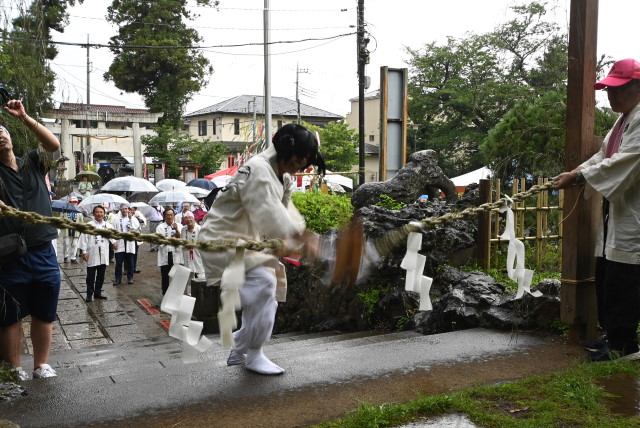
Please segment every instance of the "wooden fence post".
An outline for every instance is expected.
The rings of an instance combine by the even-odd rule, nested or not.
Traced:
[[[489,268],[490,264],[490,213],[485,211],[478,214],[477,260],[485,273]],[[491,196],[491,180],[485,179],[481,179],[479,185],[479,204],[490,202]]]

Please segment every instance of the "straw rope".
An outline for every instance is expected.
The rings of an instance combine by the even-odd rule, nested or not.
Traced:
[[[144,234],[137,232],[122,232],[112,229],[98,229],[88,223],[77,223],[62,217],[50,217],[31,212],[21,211],[13,207],[5,205],[0,207],[0,218],[9,217],[15,217],[25,223],[36,225],[47,224],[60,229],[70,229],[83,233],[93,235],[99,235],[108,239],[123,239],[129,241],[145,242],[161,245],[181,246],[186,249],[196,248],[202,251],[219,252],[240,247],[253,251],[276,250],[284,248],[284,242],[280,239],[272,239],[264,241],[224,240],[193,242],[177,238],[169,238],[160,234]],[[439,217],[429,217],[417,222],[412,222],[390,232],[375,241],[375,246],[381,255],[387,254],[394,248],[403,244],[410,232],[418,232],[425,227],[435,227],[450,224],[457,220],[500,208],[507,202],[507,198],[501,198],[492,203],[487,203],[458,212],[445,214]],[[532,186],[529,190],[510,196],[513,201],[518,202],[546,190],[553,188],[557,183],[552,180],[544,184]]]

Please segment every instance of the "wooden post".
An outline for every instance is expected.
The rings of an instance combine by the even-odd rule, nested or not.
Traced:
[[[490,266],[490,232],[491,228],[490,225],[491,217],[489,212],[482,211],[478,215],[478,227],[477,250],[477,254],[476,258],[481,268],[486,272]],[[491,180],[485,179],[481,179],[479,185],[479,204],[482,204],[490,202],[491,196]]]
[[[597,313],[594,284],[587,280],[594,276],[594,214],[599,210],[593,207],[593,200],[586,201],[581,197],[579,185],[565,190],[563,234],[561,305],[561,319],[570,325],[569,340],[573,343],[594,339],[597,335]],[[596,60],[598,0],[572,0],[570,15],[567,113],[567,126],[565,152],[565,170],[572,170],[594,153],[594,128],[595,94],[593,87],[596,77]]]

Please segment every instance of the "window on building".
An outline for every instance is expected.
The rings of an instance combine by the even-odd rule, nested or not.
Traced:
[[[278,130],[282,128],[283,124],[283,121],[282,120],[278,120],[277,123],[277,128]]]
[[[375,136],[373,135],[369,135],[369,142],[374,142],[375,140]]]
[[[235,120],[234,118],[234,135],[240,135],[240,119],[236,118]]]
[[[217,120],[215,117],[212,122],[212,135],[216,135],[217,133]]]
[[[200,120],[202,121],[198,121],[198,135],[201,136],[206,136],[207,134],[207,121],[205,120]]]

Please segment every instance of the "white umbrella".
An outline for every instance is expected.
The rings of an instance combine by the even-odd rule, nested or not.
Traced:
[[[163,206],[171,205],[174,206],[178,205],[184,202],[195,203],[201,203],[196,197],[185,191],[175,190],[177,191],[167,191],[161,192],[154,196],[148,203],[149,205],[156,206],[160,205]]]
[[[193,195],[197,198],[203,198],[208,195],[211,191],[212,190],[207,190],[199,187],[191,186],[187,186],[180,189],[178,190],[183,191],[188,191],[189,193]]]
[[[121,177],[110,180],[109,182],[102,186],[101,190],[104,192],[114,191],[131,192],[158,192],[159,190],[151,183],[147,180],[133,176],[127,176],[125,177]]]
[[[104,193],[95,194],[84,199],[79,203],[79,206],[84,206],[101,205],[105,203],[120,205],[121,204],[130,204],[127,200],[120,196],[112,194]]]
[[[145,217],[150,221],[162,221],[162,215],[154,208],[143,202],[134,202],[130,203],[130,207],[134,207],[140,210]]]
[[[215,185],[219,187],[223,187],[227,185],[231,179],[233,177],[230,175],[223,175],[212,178],[210,181],[212,181]]]
[[[185,182],[175,179],[164,179],[159,181],[154,185],[161,191],[167,191],[178,190],[187,186]]]

